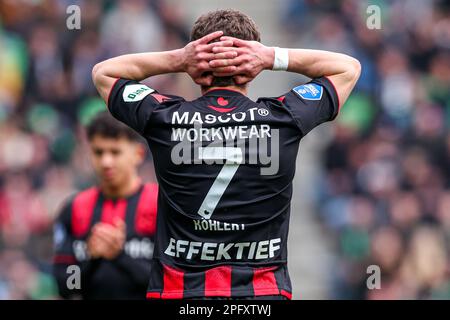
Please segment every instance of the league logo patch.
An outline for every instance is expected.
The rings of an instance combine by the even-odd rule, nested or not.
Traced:
[[[154,89],[148,87],[148,86],[141,84],[133,84],[131,85],[127,85],[124,90],[123,93],[123,100],[126,102],[135,102],[140,101],[146,97],[146,96],[155,91]]]
[[[301,85],[294,88],[293,89],[294,92],[300,97],[306,100],[320,100],[322,97],[323,92],[323,88],[322,86],[315,83],[309,83],[307,84]]]
[[[66,233],[64,227],[60,224],[62,223],[56,223],[53,228],[54,240],[54,247],[57,249],[61,248],[66,238]]]

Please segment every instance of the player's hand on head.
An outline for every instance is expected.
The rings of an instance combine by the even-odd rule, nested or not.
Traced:
[[[273,65],[274,52],[273,48],[268,47],[256,41],[248,41],[226,36],[222,36],[220,39],[223,43],[231,41],[233,46],[217,46],[212,49],[215,55],[215,59],[209,61],[209,66],[214,69],[213,76],[234,76],[234,79],[237,84],[244,84],[252,80],[261,72],[266,69],[271,69]],[[237,56],[234,58],[230,58],[222,56],[230,52],[236,52]],[[236,66],[235,70],[231,72],[227,69],[231,66]]]
[[[230,47],[234,43],[230,40],[211,42],[222,36],[223,32],[222,31],[218,31],[209,34],[197,40],[190,42],[183,48],[184,52],[183,67],[184,71],[190,75],[194,82],[200,85],[209,86],[211,85],[213,78],[212,73],[213,71],[208,62],[217,58],[212,49],[216,47]],[[219,57],[223,59],[229,59],[237,57],[237,52],[229,51],[227,52],[221,53]],[[224,68],[226,72],[231,72],[235,70],[236,66],[231,66],[227,68]]]

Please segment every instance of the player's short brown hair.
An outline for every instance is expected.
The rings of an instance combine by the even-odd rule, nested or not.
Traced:
[[[117,139],[124,138],[132,142],[142,142],[142,139],[139,134],[132,129],[117,120],[108,112],[104,111],[97,114],[89,123],[86,128],[86,130],[88,141],[90,141],[97,135],[106,138]]]
[[[223,31],[225,36],[230,36],[244,40],[255,41],[260,42],[260,33],[256,24],[248,15],[233,9],[228,9],[224,10],[218,10],[206,13],[199,17],[196,22],[195,22],[191,32],[191,42],[201,38],[206,35],[216,31]],[[235,85],[232,77],[215,77],[212,86],[224,86]]]

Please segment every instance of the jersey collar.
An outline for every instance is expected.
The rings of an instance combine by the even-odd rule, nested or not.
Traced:
[[[98,188],[99,190],[102,195],[105,199],[112,200],[114,201],[123,199],[126,200],[131,198],[140,193],[143,188],[144,188],[144,184],[140,178],[139,184],[137,185],[135,190],[131,193],[125,196],[121,197],[115,197],[107,196],[99,186]]]
[[[215,88],[207,91],[203,96],[244,96],[242,93],[236,90],[225,88]]]

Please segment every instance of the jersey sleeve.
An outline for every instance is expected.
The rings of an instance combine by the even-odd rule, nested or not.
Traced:
[[[283,96],[279,98],[290,112],[297,123],[304,136],[317,126],[324,122],[333,120],[337,116],[339,109],[339,98],[332,82],[327,77],[323,77],[314,79],[307,83],[295,87]]]
[[[67,285],[68,274],[67,272],[69,265],[78,265],[73,249],[73,245],[74,239],[71,234],[71,200],[64,205],[64,206],[54,224],[53,243],[54,248],[53,271],[53,275],[57,283],[59,295],[65,299],[75,299],[82,295],[80,290],[70,290]]]
[[[110,112],[115,118],[132,128],[140,134],[144,134],[147,125],[154,109],[159,106],[160,102],[158,99],[159,95],[157,91],[137,81],[124,79],[119,78],[114,84],[109,95],[107,104]]]
[[[56,264],[71,264],[76,263],[75,255],[73,249],[73,243],[74,239],[71,232],[71,209],[72,201],[68,201],[64,206],[61,211],[57,219],[54,224],[53,229],[54,262]]]
[[[84,298],[86,290],[89,290],[89,282],[92,276],[98,268],[99,264],[99,259],[90,259],[86,261],[79,261],[74,250],[74,241],[77,239],[73,236],[72,229],[72,210],[73,198],[64,205],[57,219],[54,224],[53,243],[54,248],[53,271],[53,275],[57,283],[59,294],[63,299],[73,299]],[[79,266],[81,273],[81,289],[76,288],[70,289],[67,284],[68,279],[71,275],[68,271],[68,266]]]

